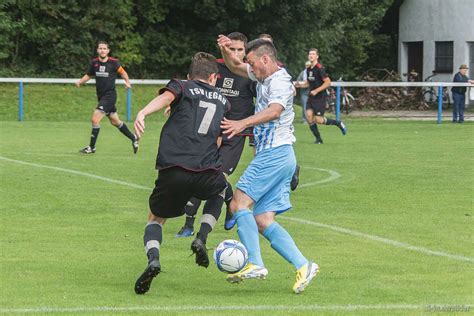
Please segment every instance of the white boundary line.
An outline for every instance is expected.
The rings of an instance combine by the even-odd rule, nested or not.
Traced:
[[[393,246],[419,252],[425,254],[443,257],[465,262],[474,263],[474,258],[453,254],[446,253],[444,252],[431,250],[427,248],[415,246],[405,243],[389,239],[374,235],[367,234],[352,230],[336,226],[311,221],[297,218],[284,216],[279,217],[287,220],[320,227],[332,230],[334,231],[383,243]],[[2,160],[35,167],[49,169],[93,178],[104,181],[129,187],[151,191],[152,188],[112,179],[88,173],[62,168],[38,164],[26,162],[24,161],[11,159],[1,156],[0,155],[0,160]],[[321,169],[327,171],[329,170]]]
[[[305,169],[310,169],[322,171],[329,173],[330,175],[329,177],[324,179],[313,182],[306,183],[302,184],[299,185],[299,188],[302,188],[311,186],[319,184],[322,184],[333,181],[341,177],[341,175],[337,172],[333,170],[328,169],[324,169],[312,167],[301,167]]]
[[[415,246],[405,243],[381,237],[375,235],[371,235],[348,229],[340,227],[306,220],[302,219],[284,216],[279,217],[292,221],[305,224],[310,225],[316,226],[328,229],[338,232],[379,242],[387,244],[393,246],[419,252],[425,254],[439,256],[466,262],[474,263],[474,258],[437,251],[432,250],[422,247]]]
[[[444,311],[447,312],[469,312],[473,305],[471,304],[428,304],[424,305],[406,304],[394,304],[354,305],[348,305],[265,305],[243,306],[236,305],[224,306],[213,305],[209,306],[130,306],[116,307],[110,306],[88,307],[73,307],[69,308],[53,307],[23,308],[0,308],[0,313],[79,313],[102,312],[141,312],[145,311],[180,312],[207,311],[353,311],[376,310],[382,310],[386,311],[393,310],[416,310],[428,312]]]
[[[138,189],[142,189],[150,191],[152,190],[151,188],[139,185],[118,180],[116,180],[100,176],[94,174],[77,171],[74,170],[57,167],[26,162],[24,161],[6,158],[7,157],[0,156],[0,160],[2,160],[16,163],[34,167],[54,170],[73,174],[77,175],[84,176],[100,180],[112,183],[126,186]]]

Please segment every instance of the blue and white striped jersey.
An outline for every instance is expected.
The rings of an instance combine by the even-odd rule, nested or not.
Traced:
[[[293,104],[293,99],[294,89],[291,77],[285,69],[281,68],[270,76],[266,78],[263,82],[258,81],[250,70],[250,64],[247,68],[248,75],[251,80],[257,81],[257,94],[255,106],[255,113],[260,112],[267,108],[270,104],[275,103],[281,104],[284,109],[279,118],[272,121],[254,126],[255,147],[257,153],[265,149],[277,147],[282,145],[293,144],[296,140],[293,133],[294,133],[293,121],[294,117]]]

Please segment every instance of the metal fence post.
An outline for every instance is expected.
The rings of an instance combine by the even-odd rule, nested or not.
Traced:
[[[337,86],[336,89],[336,120],[339,121],[340,121],[340,100],[341,90],[341,86]]]
[[[19,102],[18,115],[18,119],[19,121],[23,121],[23,83],[21,80],[19,83]]]
[[[127,120],[129,123],[131,120],[131,94],[132,92],[130,87],[129,89],[127,89]]]
[[[442,109],[443,87],[440,85],[438,88],[438,110],[437,123],[440,124],[441,124],[442,120]]]

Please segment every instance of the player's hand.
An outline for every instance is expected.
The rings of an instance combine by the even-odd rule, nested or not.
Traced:
[[[138,138],[142,138],[141,137],[144,132],[145,126],[145,115],[140,111],[137,115],[137,116],[134,123],[135,134],[136,134]]]
[[[126,90],[127,89],[131,89],[131,85],[130,82],[126,82],[124,83],[125,85]]]
[[[242,120],[237,121],[231,120],[224,118],[221,122],[221,126],[220,126],[223,131],[224,134],[228,136],[229,139],[236,135],[244,130],[245,130],[246,126],[245,122]]]
[[[315,89],[313,90],[311,90],[309,94],[312,96],[316,96],[318,93]]]
[[[75,84],[76,87],[79,88],[81,84],[80,81],[77,81]]]
[[[221,50],[225,49],[231,45],[232,43],[232,42],[227,36],[223,35],[218,35],[217,43],[219,47]]]
[[[168,117],[170,116],[171,112],[171,108],[169,105],[164,111],[164,115]]]
[[[294,87],[299,88],[299,82],[298,81],[294,81],[293,83]]]

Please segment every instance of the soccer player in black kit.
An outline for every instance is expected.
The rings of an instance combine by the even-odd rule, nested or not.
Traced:
[[[95,153],[96,149],[95,145],[100,131],[100,122],[104,116],[108,117],[112,125],[116,126],[123,134],[131,140],[134,153],[138,152],[138,139],[128,128],[126,124],[119,119],[115,105],[117,97],[115,86],[116,77],[118,73],[124,79],[126,88],[129,89],[131,86],[128,75],[117,59],[108,56],[110,51],[108,43],[100,41],[97,48],[98,58],[93,59],[90,63],[86,74],[80,80],[75,83],[78,88],[81,84],[85,83],[93,77],[96,79],[96,90],[98,101],[99,102],[92,116],[92,131],[89,145],[79,151],[82,153],[87,154]]]
[[[330,125],[336,125],[340,130],[344,136],[346,133],[346,128],[344,122],[324,117],[326,106],[326,98],[327,96],[326,89],[330,87],[331,81],[322,64],[318,62],[319,58],[318,50],[315,48],[310,48],[308,55],[308,59],[311,63],[310,67],[306,68],[307,76],[307,80],[305,81],[295,82],[295,87],[300,88],[305,88],[309,87],[309,92],[306,109],[306,115],[309,126],[316,139],[315,144],[324,144],[318,129],[317,124]]]
[[[236,75],[229,70],[225,64],[223,59],[217,59],[219,72],[216,87],[230,102],[232,106],[229,112],[226,113],[225,118],[233,120],[240,120],[248,117],[254,114],[255,110],[253,99],[256,95],[256,83],[249,79]],[[237,136],[229,139],[224,135],[219,152],[223,160],[222,170],[226,177],[230,176],[236,168],[241,157],[244,148],[246,135],[249,139],[249,143],[253,146],[253,128],[249,128]],[[193,235],[195,216],[202,201],[194,197],[187,203],[185,211],[186,215],[186,220],[184,225],[176,235],[178,237],[188,237]],[[238,32],[233,32],[227,36],[233,41],[230,49],[241,61],[244,59],[247,42],[246,36]],[[221,201],[215,199],[211,199],[205,202],[204,213],[208,212],[212,209],[221,209],[223,205]],[[226,217],[224,225],[226,230],[231,230],[235,223],[230,212],[226,212]],[[228,208],[233,195],[232,185],[228,182],[225,197],[225,202]],[[204,216],[200,221],[207,220]]]
[[[193,55],[187,81],[172,80],[161,90],[159,95],[137,114],[134,127],[138,138],[143,134],[145,127],[145,117],[170,106],[171,110],[170,116],[162,128],[156,164],[159,173],[149,200],[150,211],[144,234],[144,243],[149,265],[136,281],[135,290],[136,294],[144,294],[149,290],[152,280],[161,272],[160,255],[160,247],[163,237],[162,228],[167,219],[183,215],[185,205],[192,196],[202,200],[217,199],[223,202],[226,186],[226,180],[221,169],[222,162],[218,149],[221,136],[220,124],[230,107],[230,103],[215,87],[218,71],[216,60],[214,56],[203,52]],[[205,243],[208,235],[216,222],[221,212],[220,208],[211,210],[202,216],[207,219],[202,222],[198,237],[191,243],[191,249],[196,255],[196,264],[208,268],[209,260]]]

